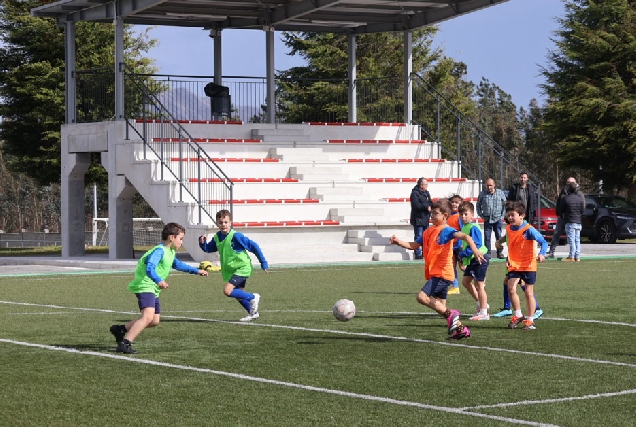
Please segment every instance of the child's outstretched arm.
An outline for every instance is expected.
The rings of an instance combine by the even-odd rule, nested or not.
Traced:
[[[253,253],[257,258],[261,265],[261,269],[267,273],[269,268],[268,263],[259,245],[254,241],[250,239],[241,233],[237,232],[234,235],[233,239],[246,250]]]
[[[201,235],[199,238],[199,245],[201,249],[205,252],[211,253],[217,251],[216,243],[214,239],[211,239],[208,243],[206,235]]]
[[[484,255],[479,250],[476,246],[472,238],[468,235],[462,232],[457,231],[459,232],[455,232],[454,237],[463,240],[467,242],[475,258],[476,259],[477,259],[480,264],[485,260]]]
[[[407,249],[415,250],[421,247],[420,243],[414,242],[406,242],[399,239],[394,235],[392,235],[389,241],[391,244],[395,244],[404,248]]]

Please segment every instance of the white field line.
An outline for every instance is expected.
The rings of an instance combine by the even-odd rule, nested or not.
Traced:
[[[90,351],[81,351],[76,349],[23,342],[0,338],[0,342],[17,345],[47,350],[107,358],[125,361],[131,363],[137,363],[167,368],[206,373],[226,377],[304,390],[335,395],[352,398],[418,408],[456,414],[495,420],[515,424],[542,427],[556,427],[555,425],[473,412],[461,409],[432,405],[416,402],[406,401],[383,397],[350,392],[281,381],[235,373],[155,361],[127,356]]]
[[[285,325],[280,325],[260,323],[246,323],[242,322],[193,317],[167,315],[162,314],[162,318],[187,320],[191,321],[230,324],[252,327],[257,327],[283,329],[310,332],[324,333],[382,339],[400,341],[422,343],[455,347],[461,347],[466,349],[492,351],[516,354],[545,357],[587,363],[602,364],[616,366],[636,367],[636,364],[584,358],[548,353],[542,353],[502,348],[483,346],[475,346],[452,342],[443,342],[409,337],[385,335],[337,330],[320,329]],[[133,312],[128,312],[89,308],[79,308],[69,307],[47,304],[40,304],[17,302],[0,301],[1,304],[5,304],[29,306],[45,307],[61,309],[122,314],[138,314]]]
[[[493,408],[500,408],[524,405],[545,404],[567,402],[592,399],[613,397],[632,394],[636,394],[636,389],[630,389],[617,392],[613,392],[594,394],[582,396],[577,396],[562,398],[538,400],[529,400],[516,402],[504,403],[489,405],[479,405],[477,406],[458,408],[462,410],[477,410]]]
[[[94,311],[107,313],[130,314],[136,314],[139,312],[126,312],[103,309],[77,308],[43,304],[25,303],[6,301],[0,301],[0,304],[34,306],[77,310],[82,311]],[[594,320],[559,318],[546,317],[545,315],[540,318],[544,320],[573,322],[586,323],[592,323],[606,325],[617,326],[636,327],[636,324],[631,323]],[[379,314],[386,315],[407,315],[433,317],[440,317],[436,313],[399,311],[401,312],[366,311],[360,310],[357,314],[362,314],[375,315]],[[236,310],[184,310],[180,311],[169,311],[172,313],[242,313],[242,311]],[[274,313],[331,313],[331,310],[263,310],[263,312]],[[162,317],[167,317],[163,313]]]

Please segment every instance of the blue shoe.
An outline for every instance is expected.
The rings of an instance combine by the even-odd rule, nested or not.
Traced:
[[[498,318],[503,317],[512,316],[512,310],[510,309],[502,308],[499,312],[492,315],[492,317]]]
[[[544,313],[542,309],[538,308],[538,310],[537,308],[533,317],[533,320],[536,320],[543,316]]]

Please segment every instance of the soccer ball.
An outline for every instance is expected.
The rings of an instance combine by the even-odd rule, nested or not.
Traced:
[[[333,307],[333,313],[337,320],[344,322],[351,320],[355,316],[356,312],[356,308],[354,302],[350,300],[346,299],[342,299],[337,301]]]
[[[220,267],[213,264],[212,262],[208,261],[202,261],[199,265],[199,269],[202,270],[209,271],[207,272],[215,271],[219,271],[220,269]]]

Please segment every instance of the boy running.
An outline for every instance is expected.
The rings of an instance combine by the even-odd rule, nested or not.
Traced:
[[[239,320],[246,323],[259,317],[258,309],[261,296],[257,293],[249,293],[244,290],[247,280],[251,276],[253,269],[251,258],[247,252],[251,252],[255,254],[259,261],[263,270],[268,273],[268,264],[258,244],[232,228],[232,220],[231,213],[227,210],[219,210],[216,215],[216,223],[219,230],[208,243],[206,236],[200,236],[199,241],[200,248],[204,251],[209,253],[218,251],[220,256],[221,270],[221,275],[226,284],[223,291],[226,296],[236,299],[247,312],[247,315]]]
[[[427,282],[417,296],[417,301],[421,304],[431,308],[447,320],[449,339],[458,339],[470,337],[470,329],[460,322],[460,312],[456,310],[449,310],[446,306],[446,300],[449,287],[455,277],[453,269],[453,243],[455,238],[466,241],[473,252],[477,261],[481,263],[484,259],[483,254],[476,247],[471,237],[448,226],[446,221],[451,211],[451,203],[446,199],[441,199],[431,204],[431,220],[433,225],[426,230],[421,238],[414,242],[406,242],[399,239],[395,236],[391,236],[390,243],[395,244],[407,249],[415,250],[422,246],[425,263],[424,271]]]
[[[166,289],[170,286],[165,280],[169,275],[171,268],[180,271],[207,277],[208,271],[198,269],[180,261],[175,257],[177,249],[182,246],[185,230],[182,226],[176,223],[167,223],[162,230],[162,243],[147,251],[137,263],[134,280],[128,285],[128,290],[135,293],[141,313],[141,318],[129,322],[124,325],[112,325],[109,330],[115,337],[117,344],[116,352],[130,354],[138,353],[131,346],[132,342],[145,328],[158,326],[160,319],[160,302],[159,297],[161,290]]]
[[[507,328],[513,329],[523,321],[523,329],[528,330],[536,329],[534,321],[536,302],[534,296],[534,286],[536,282],[537,262],[543,262],[548,248],[548,243],[538,231],[525,221],[525,205],[521,202],[516,202],[507,208],[506,215],[509,223],[506,230],[508,249],[508,290],[514,313]],[[515,288],[520,278],[526,284],[525,293],[527,316],[523,316],[520,306],[520,301]],[[536,252],[536,246],[535,241],[542,245],[538,256]],[[502,250],[502,245],[498,242],[497,250]]]

